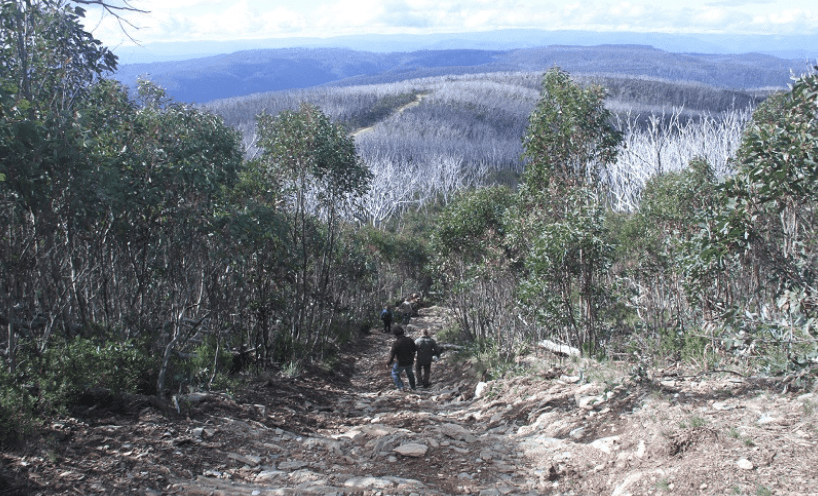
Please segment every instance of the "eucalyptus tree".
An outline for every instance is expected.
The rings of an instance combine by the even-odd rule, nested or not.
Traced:
[[[622,138],[621,133],[612,126],[612,113],[604,107],[605,89],[599,86],[581,87],[572,81],[568,73],[559,69],[553,69],[544,74],[540,99],[529,117],[529,126],[523,139],[524,157],[527,161],[523,179],[527,187],[542,190],[552,185],[599,188],[601,169],[616,159],[618,145]]]
[[[316,107],[305,103],[297,111],[288,110],[273,116],[263,113],[258,116],[258,145],[263,151],[259,160],[282,187],[283,198],[290,221],[289,241],[293,256],[293,277],[289,337],[293,343],[314,348],[324,339],[323,332],[331,327],[338,311],[338,302],[335,296],[339,283],[334,276],[337,268],[337,251],[343,217],[352,218],[349,211],[356,200],[370,189],[371,173],[361,162],[356,151],[354,142],[341,127],[331,122],[327,116]]]
[[[552,69],[544,75],[540,101],[529,117],[529,126],[523,139],[525,167],[518,205],[510,211],[508,243],[525,261],[526,277],[521,286],[521,296],[541,323],[570,343],[584,346],[593,353],[600,335],[606,296],[600,281],[610,267],[611,247],[608,241],[604,222],[605,202],[605,188],[601,180],[605,167],[616,159],[621,133],[612,126],[612,114],[604,106],[605,90],[597,86],[581,87],[572,81],[569,74],[559,69]]]
[[[7,357],[12,370],[18,335],[43,352],[54,335],[68,342],[79,335],[100,340],[154,337],[152,345],[163,348],[166,359],[185,331],[201,325],[203,316],[218,312],[204,299],[205,274],[217,272],[224,261],[211,258],[207,248],[213,232],[214,213],[224,209],[222,191],[234,184],[242,158],[237,135],[212,114],[162,98],[162,91],[148,84],[142,84],[140,102],[133,102],[124,88],[102,78],[116,67],[115,56],[82,28],[83,4],[92,4],[116,12],[129,6],[93,0],[65,1],[3,1],[0,22],[0,148],[0,208],[2,281],[0,320],[8,329]]]
[[[238,134],[224,124],[220,117],[192,106],[175,103],[166,98],[163,90],[144,80],[139,87],[139,104],[132,106],[132,112],[119,112],[120,121],[106,149],[109,166],[116,169],[118,180],[108,192],[114,235],[120,249],[119,257],[128,263],[120,272],[133,277],[126,301],[125,315],[138,334],[155,334],[154,343],[165,347],[156,390],[162,392],[170,354],[176,346],[180,346],[202,326],[205,316],[216,329],[227,325],[229,313],[226,302],[208,298],[217,292],[216,288],[230,282],[225,276],[230,270],[229,258],[217,255],[220,243],[231,243],[218,232],[218,218],[233,210],[225,193],[235,185],[242,167],[242,151]]]
[[[8,329],[9,368],[14,368],[15,335],[20,331],[33,339],[47,337],[55,326],[68,331],[72,312],[81,313],[80,320],[86,320],[84,299],[76,284],[80,274],[75,266],[78,230],[87,206],[85,200],[93,190],[94,175],[83,149],[90,131],[82,126],[78,111],[93,82],[117,66],[115,57],[85,30],[81,24],[83,9],[69,2],[4,0],[0,5],[0,227],[2,231],[0,251],[3,276],[0,284],[0,320]]]
[[[462,337],[470,341],[492,340],[505,345],[510,341],[516,324],[513,319],[505,319],[512,311],[517,280],[512,261],[507,255],[503,241],[506,233],[505,212],[515,201],[515,194],[503,185],[472,190],[461,190],[437,217],[431,237],[431,245],[434,255],[431,265],[435,274],[435,284],[444,296],[447,304],[455,314]]]
[[[701,300],[708,321],[727,331],[722,341],[728,344],[749,339],[758,350],[767,347],[781,358],[770,365],[774,369],[809,364],[818,356],[816,320],[818,304],[818,163],[818,75],[814,72],[796,79],[789,92],[777,94],[759,106],[736,154],[737,172],[719,187],[719,203],[711,213],[711,219],[695,240],[697,249],[689,264],[692,286]]]

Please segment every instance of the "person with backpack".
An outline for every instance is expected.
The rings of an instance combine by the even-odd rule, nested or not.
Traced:
[[[384,306],[382,311],[380,317],[384,324],[383,333],[387,333],[391,332],[392,314],[388,307]]]
[[[404,391],[404,384],[401,378],[401,373],[405,372],[412,390],[416,390],[415,377],[413,371],[413,367],[416,349],[415,343],[411,338],[404,335],[404,329],[400,326],[396,326],[394,333],[397,338],[392,345],[388,365],[391,369],[391,375],[395,384],[399,391]]]
[[[428,329],[422,329],[422,336],[415,341],[417,351],[416,368],[416,374],[422,387],[426,388],[430,387],[430,370],[433,359],[440,356],[440,351],[435,340],[430,337]]]
[[[413,314],[413,308],[411,302],[405,299],[401,304],[399,309],[402,315],[402,321],[404,325],[408,324]]]

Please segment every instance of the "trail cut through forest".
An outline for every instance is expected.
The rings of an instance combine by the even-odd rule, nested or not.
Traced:
[[[346,349],[339,364],[330,372],[308,371],[295,378],[278,375],[263,376],[236,394],[194,393],[177,398],[179,408],[165,409],[140,400],[111,405],[93,405],[73,416],[51,421],[38,441],[21,450],[1,454],[0,495],[110,494],[259,496],[266,495],[519,495],[776,494],[799,495],[816,494],[818,451],[818,393],[793,389],[786,380],[684,374],[682,370],[660,371],[629,377],[626,364],[562,359],[538,352],[517,359],[527,372],[514,377],[478,383],[479,366],[448,351],[432,367],[432,387],[403,394],[393,386],[386,363],[392,337],[374,328]],[[441,308],[422,308],[407,328],[414,338],[426,327],[434,334],[442,328],[445,316]]]
[[[415,100],[401,106],[394,111],[391,115],[400,114],[409,109],[420,105],[422,101],[426,94],[422,93],[416,94]],[[363,133],[371,131],[377,124],[373,124],[372,126],[363,127],[352,132],[350,136],[354,138]]]

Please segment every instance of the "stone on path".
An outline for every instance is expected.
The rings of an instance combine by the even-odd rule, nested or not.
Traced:
[[[612,437],[601,438],[594,441],[588,445],[595,448],[605,453],[609,454],[616,449],[616,444],[619,442],[620,438],[619,436],[610,436]]]
[[[385,478],[369,477],[354,477],[347,480],[344,484],[345,487],[371,488],[384,489],[395,487],[395,483],[390,480]]]
[[[309,465],[309,463],[298,461],[286,461],[279,463],[278,468],[280,470],[297,470]]]
[[[235,453],[228,453],[227,458],[231,459],[240,463],[246,465],[253,467],[258,466],[262,461],[261,457],[253,455],[242,455]]]
[[[473,443],[477,441],[477,438],[469,431],[465,428],[456,424],[447,423],[440,426],[440,428],[443,434],[453,439],[467,442],[468,443]]]
[[[264,470],[255,475],[254,482],[259,483],[271,482],[284,475],[286,473],[278,470]]]
[[[482,398],[486,391],[488,384],[485,382],[478,382],[478,383],[475,388],[475,398],[477,399]]]
[[[584,410],[593,410],[598,404],[604,403],[605,399],[603,395],[593,395],[589,396],[582,396],[577,399],[577,406]]]
[[[394,451],[404,456],[415,457],[421,457],[425,456],[428,450],[428,446],[418,443],[407,443],[394,448],[393,452]]]

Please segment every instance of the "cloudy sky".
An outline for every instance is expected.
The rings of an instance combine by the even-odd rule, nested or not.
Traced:
[[[122,15],[138,29],[128,29],[131,36],[143,44],[166,41],[262,39],[289,37],[324,37],[355,34],[402,34],[453,33],[515,28],[528,28],[552,30],[575,29],[601,31],[625,31],[677,33],[808,34],[818,33],[818,2],[811,0],[689,0],[679,1],[631,0],[251,0],[130,0],[131,6],[150,12],[146,14],[128,13]],[[89,12],[87,23],[97,37],[110,46],[130,43],[110,16]]]

